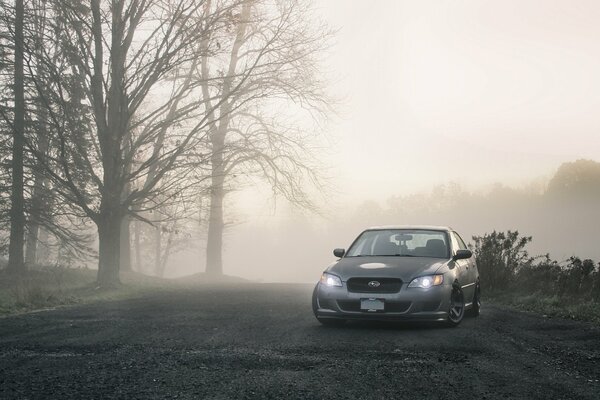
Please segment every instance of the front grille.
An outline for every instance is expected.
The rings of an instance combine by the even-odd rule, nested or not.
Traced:
[[[360,300],[337,300],[338,306],[339,306],[341,310],[349,312],[357,312],[361,311],[361,304]]]
[[[319,308],[324,309],[331,309],[331,310],[335,309],[334,302],[334,300],[328,299],[319,299],[318,304],[319,302]]]
[[[426,312],[431,312],[435,311],[439,308],[440,304],[440,301],[423,301],[425,302],[421,302],[421,311]]]
[[[403,282],[399,279],[393,278],[350,278],[347,282],[348,292],[367,293],[396,293],[400,291]],[[378,282],[379,286],[369,285],[370,282]]]
[[[402,302],[386,302],[385,305],[385,312],[395,312],[399,313],[407,311],[411,304],[411,302],[409,301],[406,301]]]

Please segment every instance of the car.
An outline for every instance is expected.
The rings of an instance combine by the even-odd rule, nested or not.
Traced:
[[[340,325],[349,320],[405,320],[442,322],[450,326],[458,326],[466,315],[478,316],[481,308],[481,294],[479,274],[475,258],[459,234],[449,227],[435,226],[384,226],[367,229],[356,238],[347,251],[341,248],[335,249],[333,253],[339,259],[325,269],[313,292],[312,301],[313,312],[318,321],[325,325]]]

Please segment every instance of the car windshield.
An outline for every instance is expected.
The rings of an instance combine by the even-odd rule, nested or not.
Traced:
[[[369,230],[362,233],[349,249],[346,257],[376,256],[394,256],[417,257],[449,258],[449,250],[447,235],[445,231],[425,230],[390,229],[388,230]]]

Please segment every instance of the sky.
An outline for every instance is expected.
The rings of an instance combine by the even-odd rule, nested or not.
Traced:
[[[335,144],[330,161],[331,175],[336,176],[337,193],[344,200],[384,199],[392,195],[418,192],[449,181],[459,182],[471,188],[496,182],[519,186],[539,177],[551,176],[562,162],[583,158],[600,160],[600,14],[600,2],[543,0],[513,1],[421,1],[376,0],[370,1],[318,0],[317,11],[330,26],[338,31],[323,65],[331,76],[331,91],[340,98],[339,114],[330,121],[327,129]]]

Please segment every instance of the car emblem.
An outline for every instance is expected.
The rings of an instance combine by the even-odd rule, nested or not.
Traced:
[[[370,281],[369,283],[368,281],[368,286],[374,288],[376,288],[380,286],[380,282],[378,281]]]

